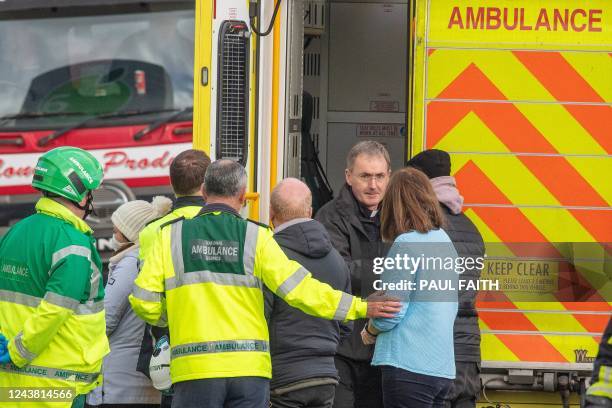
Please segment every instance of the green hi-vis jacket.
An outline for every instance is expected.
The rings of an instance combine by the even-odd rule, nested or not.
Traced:
[[[314,279],[309,272],[296,262],[289,260],[273,238],[272,231],[242,218],[226,205],[206,205],[199,215],[190,220],[179,220],[162,227],[143,268],[136,281],[130,301],[135,312],[149,323],[161,325],[167,320],[171,339],[171,375],[173,383],[196,379],[251,376],[271,378],[268,329],[264,314],[264,300],[262,290],[264,285],[291,305],[311,315],[335,320],[352,320],[366,317],[367,304],[360,299],[336,290]]]
[[[101,262],[91,230],[86,223],[60,204],[48,198],[41,198],[36,205],[36,213],[13,226],[0,242],[0,330],[10,341],[8,347],[13,364],[0,365],[0,387],[68,387],[83,395],[98,385],[101,379],[100,373],[103,357],[110,351],[105,333],[105,316],[103,306],[104,291],[101,273]],[[47,406],[37,401],[33,406]],[[64,405],[53,403],[48,406],[56,407]]]

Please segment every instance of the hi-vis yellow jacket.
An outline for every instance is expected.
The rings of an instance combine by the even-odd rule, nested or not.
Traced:
[[[267,325],[264,315],[263,284],[291,305],[309,314],[329,319],[352,320],[366,317],[367,304],[360,299],[333,289],[328,285],[315,280],[301,265],[288,259],[273,238],[273,231],[243,219],[229,207],[221,205],[206,205],[199,215],[190,220],[178,220],[162,227],[143,268],[136,281],[130,301],[135,312],[150,324],[164,325],[166,310],[171,340],[171,375],[173,383],[196,379],[248,376],[271,377],[271,368]]]
[[[198,196],[186,196],[182,197],[178,197],[171,212],[147,224],[139,234],[139,245],[140,243],[139,257],[141,268],[146,259],[161,225],[178,218],[190,219],[197,215],[204,205],[204,201],[202,197]]]
[[[41,198],[36,206],[37,213],[21,221],[11,228],[0,242],[0,330],[10,341],[8,347],[13,364],[0,365],[0,387],[69,387],[78,394],[84,394],[98,385],[101,379],[100,373],[103,357],[109,352],[103,305],[104,289],[100,271],[101,263],[90,229],[86,223],[60,204],[48,198]],[[71,402],[31,402],[16,406],[56,407],[71,406]]]

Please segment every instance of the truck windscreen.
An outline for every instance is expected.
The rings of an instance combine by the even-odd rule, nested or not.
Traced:
[[[83,121],[86,117],[121,112],[181,110],[193,105],[194,9],[151,12],[11,20],[2,21],[0,27],[0,128],[31,128],[62,127]]]

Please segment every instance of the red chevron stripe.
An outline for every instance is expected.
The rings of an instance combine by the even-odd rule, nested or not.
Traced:
[[[472,110],[511,151],[542,153],[558,153],[555,149],[515,106],[508,104],[443,102],[433,101],[428,104],[427,127],[427,144],[430,149],[436,144],[462,119]],[[562,205],[607,206],[607,203],[573,167],[564,157],[540,157],[520,156],[519,158],[526,166],[548,189]],[[474,99],[478,98],[491,99],[505,99],[504,95],[495,86],[475,65],[471,63],[438,97],[452,99]],[[587,230],[594,226],[598,238],[612,234],[604,232],[612,230],[601,226],[582,213],[577,218]],[[602,225],[610,225],[612,217]]]
[[[612,211],[608,210],[570,210],[570,212],[589,232],[598,242],[612,242]]]
[[[568,161],[563,157],[558,156],[554,157],[521,156],[520,159],[559,201],[562,205],[571,206],[583,206],[608,207],[607,202],[600,195]],[[612,222],[612,213],[610,213],[610,222]]]
[[[535,256],[555,258],[563,257],[561,253],[550,243],[519,209],[515,208],[483,207],[472,207],[468,205],[495,233],[508,247],[516,256],[530,257]],[[510,204],[510,201],[472,161],[468,161],[455,175],[457,183],[468,202],[490,203],[492,201],[496,204]],[[604,300],[599,294],[582,275],[576,272],[571,264],[559,263],[559,287],[556,295],[559,300],[572,300],[578,298],[592,302],[600,302]],[[529,242],[540,242],[540,245],[524,245]],[[488,300],[503,300],[494,297]]]
[[[547,242],[546,238],[540,233],[518,208],[472,207],[473,211],[489,226],[494,226],[496,235],[504,242]],[[497,187],[472,161],[468,161],[455,175],[457,183],[467,203],[508,204],[513,204]]]
[[[605,102],[603,99],[560,53],[525,51],[512,51],[515,56],[557,100],[575,102]],[[612,106],[563,105],[566,110],[575,118],[608,153],[612,153],[612,137],[610,137],[610,129],[612,129]]]
[[[568,362],[568,360],[547,341],[545,337],[538,335],[497,335],[498,339],[504,343],[521,361],[526,361],[539,362],[543,361],[548,362]]]

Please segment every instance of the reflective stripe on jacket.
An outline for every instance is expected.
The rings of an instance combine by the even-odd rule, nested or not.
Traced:
[[[196,379],[247,376],[271,377],[267,322],[264,316],[263,284],[289,304],[309,314],[329,319],[348,320],[365,317],[367,309],[366,303],[348,294],[334,290],[328,285],[315,280],[308,271],[295,262],[289,260],[273,238],[273,231],[241,218],[228,207],[217,205],[205,206],[200,215],[190,220],[181,220],[163,227],[140,274],[136,280],[130,301],[136,313],[148,322],[164,325],[166,309],[170,329],[172,349],[171,373],[173,382]]]
[[[0,365],[0,387],[70,387],[80,394],[86,393],[99,383],[102,358],[110,351],[105,333],[105,319],[103,307],[104,288],[100,271],[101,263],[91,231],[87,224],[62,205],[48,198],[41,198],[36,205],[37,213],[21,221],[12,227],[0,242],[0,330],[10,341],[8,347],[13,364]]]

